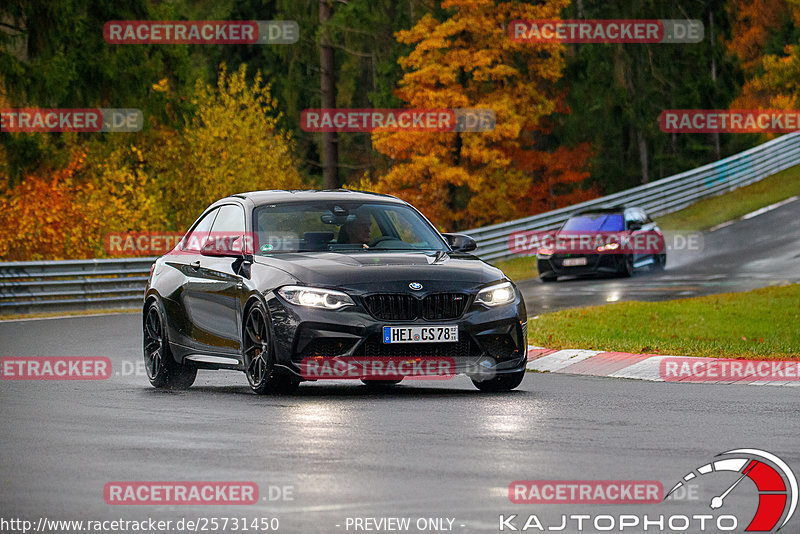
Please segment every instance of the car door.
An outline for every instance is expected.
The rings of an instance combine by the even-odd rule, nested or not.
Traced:
[[[194,321],[193,299],[192,294],[202,282],[202,274],[200,270],[201,256],[201,248],[210,231],[219,210],[214,208],[203,215],[196,221],[167,260],[166,265],[174,269],[176,280],[174,285],[175,289],[173,293],[165,296],[164,303],[167,315],[171,342],[196,350],[200,345],[198,340],[203,337]]]
[[[213,353],[239,354],[241,342],[241,306],[246,290],[240,267],[242,262],[242,257],[200,254],[196,277],[187,289],[187,296],[196,333],[204,350]],[[245,235],[245,219],[243,207],[237,204],[225,204],[220,207],[204,246],[220,251],[213,243],[224,242],[226,247],[232,242],[240,251]]]

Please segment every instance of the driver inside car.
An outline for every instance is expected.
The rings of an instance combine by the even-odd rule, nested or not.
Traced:
[[[365,248],[369,248],[368,244],[371,234],[371,222],[367,216],[357,215],[353,221],[349,221],[343,224],[340,230],[337,240],[339,243],[360,244]]]

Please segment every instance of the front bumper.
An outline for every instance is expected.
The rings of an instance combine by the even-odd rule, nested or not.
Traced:
[[[621,254],[554,254],[550,256],[537,256],[537,266],[540,276],[581,276],[595,274],[606,273],[611,274],[620,272],[624,267],[625,255]],[[564,266],[564,260],[568,258],[582,258],[586,258],[586,265],[578,266]]]
[[[491,308],[470,302],[459,319],[445,320],[432,320],[388,321],[375,318],[356,299],[356,305],[335,311],[323,310],[293,305],[271,293],[266,297],[271,319],[276,357],[276,366],[302,379],[300,363],[306,358],[327,358],[338,360],[373,358],[452,358],[456,374],[464,374],[480,380],[499,374],[518,372],[525,369],[527,362],[527,321],[524,305],[519,296],[513,303]],[[432,325],[458,325],[459,341],[446,343],[413,343],[383,344],[383,326],[428,326]]]

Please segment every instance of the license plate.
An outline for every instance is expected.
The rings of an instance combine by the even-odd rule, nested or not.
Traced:
[[[402,343],[423,343],[458,342],[458,327],[454,325],[452,326],[423,326],[401,327],[383,326],[383,344]]]
[[[568,258],[563,260],[563,266],[567,267],[574,266],[583,266],[587,264],[587,260],[584,256],[580,258]]]

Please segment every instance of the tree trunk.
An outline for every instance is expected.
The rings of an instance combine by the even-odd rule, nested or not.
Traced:
[[[325,26],[332,16],[333,9],[327,0],[320,0],[319,9],[319,18],[322,29],[322,35],[320,41],[321,101],[321,108],[336,108],[334,49],[330,44]],[[335,132],[322,132],[322,151],[323,185],[325,189],[335,189],[340,186],[338,178],[338,151],[337,136]]]
[[[711,49],[711,77],[712,81],[716,86],[717,78],[715,54],[715,38],[714,27],[713,12],[709,12],[709,37]],[[712,135],[714,146],[715,161],[721,159],[720,133],[716,130]]]
[[[649,183],[648,164],[648,156],[646,140],[644,135],[641,130],[637,128],[636,130],[636,134],[640,157],[641,167],[641,183],[645,184]]]

